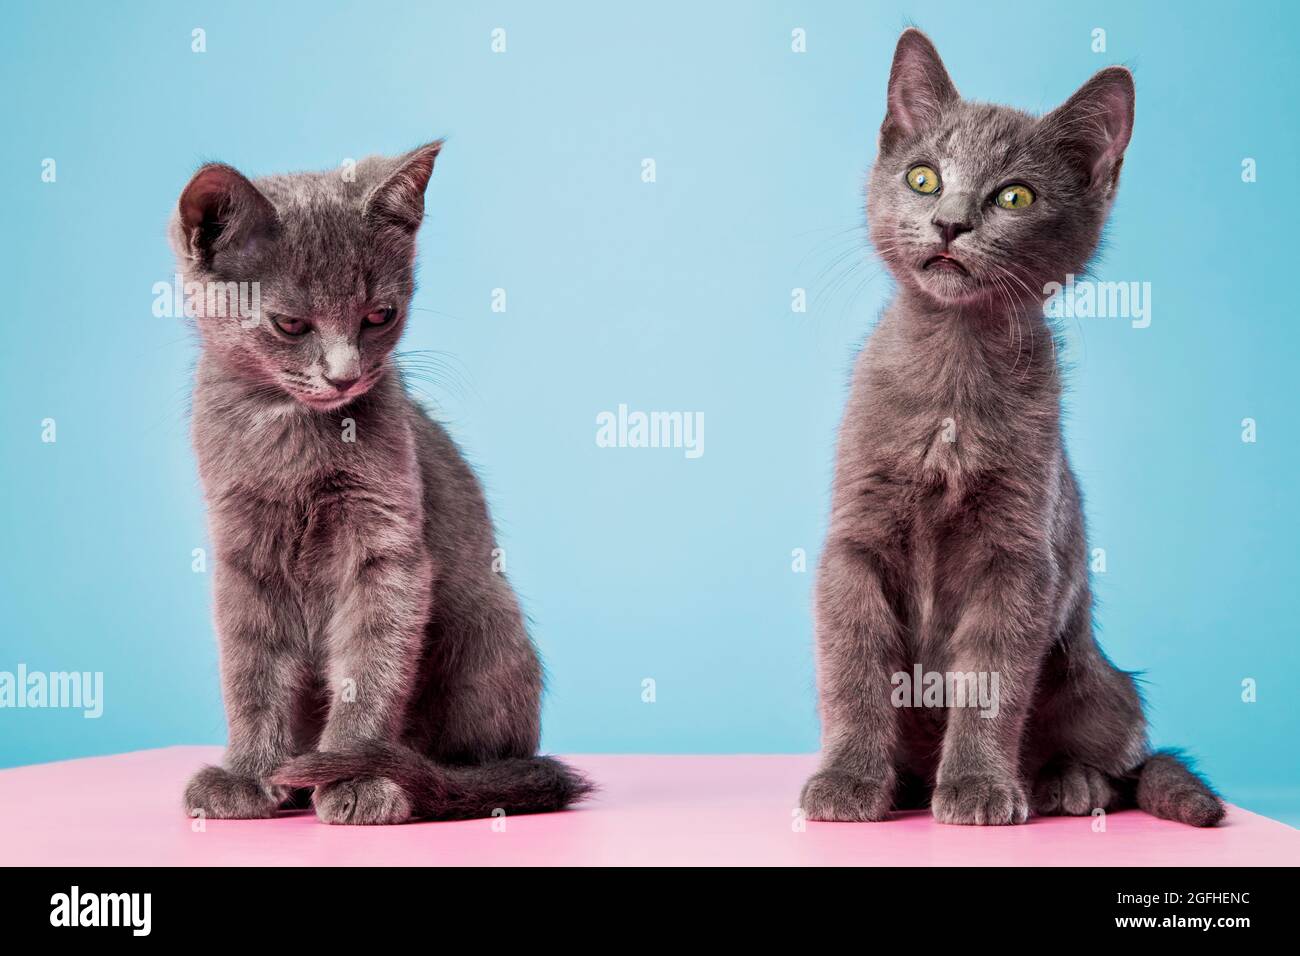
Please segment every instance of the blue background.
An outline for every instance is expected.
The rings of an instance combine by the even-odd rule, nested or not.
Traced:
[[[550,670],[544,746],[559,752],[799,752],[817,748],[808,573],[792,572],[792,549],[806,549],[811,570],[824,532],[835,434],[853,354],[891,291],[863,243],[861,199],[897,33],[910,21],[931,33],[963,95],[1046,111],[1106,64],[1126,63],[1137,73],[1137,122],[1099,278],[1153,283],[1151,327],[1094,318],[1064,324],[1073,366],[1067,429],[1096,547],[1106,548],[1108,571],[1096,579],[1102,643],[1121,667],[1145,670],[1155,741],[1189,745],[1228,798],[1293,819],[1300,801],[1295,604],[1298,542],[1295,263],[1297,125],[1294,4],[1258,3],[1231,13],[1206,4],[927,3],[385,4],[33,4],[7,11],[0,42],[4,137],[0,247],[8,322],[0,359],[3,501],[0,505],[0,669],[104,671],[105,715],[95,722],[74,711],[0,711],[0,766],[178,743],[219,742],[224,737],[207,575],[191,572],[191,549],[209,546],[187,430],[187,394],[196,345],[181,321],[152,316],[153,284],[173,277],[164,226],[181,188],[200,161],[220,158],[253,175],[319,167],[449,136],[428,192],[416,317],[404,347],[441,351],[448,371],[424,389],[483,476],[515,581]],[[706,454],[596,447],[594,416],[617,407],[704,412]],[[808,288],[809,312],[791,312],[792,288]],[[808,53],[790,52],[792,28],[807,29]],[[1241,442],[1241,419],[1258,420],[1258,443]],[[1242,158],[1257,159],[1259,182],[1241,182]],[[58,443],[40,442],[43,418],[57,419]],[[508,52],[490,52],[492,28],[506,28]],[[1242,679],[1258,680],[1258,702],[1241,702]],[[192,28],[206,29],[207,53],[191,53]],[[508,312],[489,310],[495,287],[507,289]],[[644,157],[657,160],[657,183],[640,181]],[[1107,30],[1107,52],[1091,52],[1093,27]],[[40,181],[45,157],[57,160],[57,183]],[[642,679],[657,681],[657,702],[641,702]]]

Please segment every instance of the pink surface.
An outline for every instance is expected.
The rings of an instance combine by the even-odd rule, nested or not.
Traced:
[[[183,783],[200,764],[220,760],[219,747],[177,747],[0,771],[0,863],[11,865],[586,865],[726,865],[1295,865],[1300,862],[1300,831],[1233,806],[1223,826],[1200,831],[1131,811],[1109,814],[1106,832],[1093,832],[1090,818],[1041,818],[1016,828],[941,827],[925,813],[910,813],[882,824],[808,824],[800,831],[793,813],[800,785],[816,761],[812,756],[583,756],[570,758],[602,785],[602,793],[585,808],[562,814],[510,817],[500,833],[486,820],[384,827],[333,827],[318,823],[309,811],[266,821],[210,821],[197,833],[179,807]]]

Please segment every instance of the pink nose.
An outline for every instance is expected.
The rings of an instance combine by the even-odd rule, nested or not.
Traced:
[[[336,389],[340,393],[345,392],[354,384],[359,380],[359,376],[332,378],[328,376],[323,376],[324,380]]]

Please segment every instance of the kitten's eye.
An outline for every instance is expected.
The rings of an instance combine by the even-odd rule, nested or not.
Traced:
[[[924,165],[918,165],[911,168],[906,175],[906,180],[910,188],[919,193],[930,195],[937,193],[940,187],[940,180],[937,172],[931,167]]]
[[[365,324],[372,326],[380,326],[388,323],[396,315],[396,308],[389,306],[367,312],[364,320]]]
[[[309,330],[309,326],[304,320],[285,316],[273,316],[272,321],[279,330],[285,334],[294,337],[303,335]]]
[[[1027,207],[1035,201],[1035,195],[1028,187],[1020,184],[1014,184],[1002,188],[995,194],[995,202],[999,207],[1010,210],[1019,210]]]

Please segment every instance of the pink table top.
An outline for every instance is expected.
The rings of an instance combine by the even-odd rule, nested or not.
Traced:
[[[414,824],[394,827],[337,827],[320,824],[309,811],[261,821],[207,821],[200,833],[179,806],[183,783],[198,766],[221,758],[217,747],[177,747],[0,770],[0,865],[692,865],[1300,865],[1300,831],[1233,806],[1220,828],[1200,830],[1156,819],[1135,810],[1109,814],[1104,832],[1094,832],[1092,818],[1046,818],[1018,827],[989,828],[938,826],[925,811],[903,814],[885,824],[800,824],[795,811],[800,785],[815,764],[813,756],[578,756],[569,758],[601,784],[602,793],[583,808],[568,813],[507,818],[503,830],[488,820]]]

